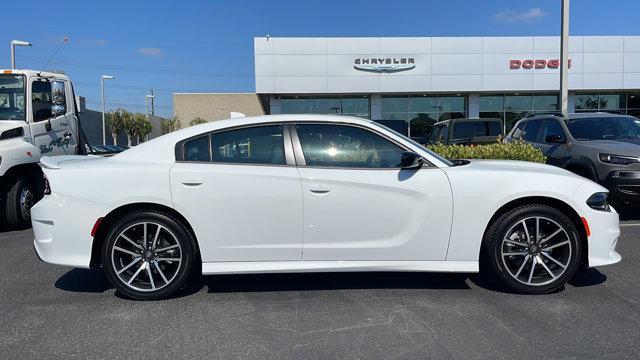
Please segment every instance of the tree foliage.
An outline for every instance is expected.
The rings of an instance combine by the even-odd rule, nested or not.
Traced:
[[[189,124],[191,126],[202,124],[207,122],[208,121],[200,117],[196,117],[190,121]]]
[[[126,130],[126,123],[128,118],[130,117],[131,113],[124,109],[120,108],[109,112],[105,115],[105,124],[109,127],[111,134],[113,138],[113,143],[117,145],[117,136]]]
[[[175,115],[173,118],[162,121],[162,133],[165,134],[178,130],[181,128],[181,124],[178,115]]]

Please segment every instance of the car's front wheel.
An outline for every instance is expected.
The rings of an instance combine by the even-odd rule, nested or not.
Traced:
[[[197,259],[195,255],[196,247],[194,238],[185,226],[175,219],[163,213],[151,211],[141,211],[126,215],[114,224],[110,230],[104,243],[102,254],[103,267],[109,280],[118,290],[132,298],[146,300],[151,300],[165,298],[175,293],[187,284],[194,264]]]
[[[515,208],[503,214],[490,225],[483,242],[483,265],[498,281],[513,291],[530,294],[541,294],[553,291],[563,286],[577,271],[582,250],[577,229],[573,223],[564,213],[550,206],[539,204],[533,204]]]

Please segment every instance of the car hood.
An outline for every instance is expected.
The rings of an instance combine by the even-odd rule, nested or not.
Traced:
[[[603,153],[631,156],[637,157],[640,156],[640,140],[636,139],[626,139],[622,140],[599,140],[579,141],[579,145],[584,147],[593,149]]]
[[[484,171],[507,172],[541,173],[575,177],[583,180],[585,179],[573,173],[558,167],[549,165],[526,161],[504,160],[470,160],[469,164],[459,166],[469,167]]]

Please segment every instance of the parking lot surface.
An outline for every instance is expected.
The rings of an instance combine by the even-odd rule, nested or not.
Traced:
[[[124,299],[110,286],[100,270],[75,269],[44,264],[38,260],[32,249],[32,230],[0,232],[0,358],[133,358],[240,358],[244,359],[321,358],[359,359],[388,358],[488,358],[551,359],[640,358],[640,220],[623,221],[618,248],[624,260],[616,265],[589,270],[576,276],[561,292],[540,296],[528,296],[506,293],[472,275],[405,273],[359,273],[208,276],[203,279],[202,287],[187,295],[165,301],[143,302]]]

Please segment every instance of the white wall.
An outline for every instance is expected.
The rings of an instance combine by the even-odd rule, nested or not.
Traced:
[[[509,59],[555,59],[559,57],[559,37],[553,37],[422,37],[418,38],[268,38],[254,38],[256,82],[256,92],[265,94],[340,93],[443,92],[451,91],[470,92],[505,91],[533,91],[558,90],[559,69],[509,69]],[[626,36],[599,36],[587,37],[575,36],[570,39],[570,55],[572,66],[569,72],[569,85],[571,90],[624,89],[640,89],[640,37]],[[354,69],[354,58],[385,58],[415,58],[415,69],[392,73],[373,73]]]

